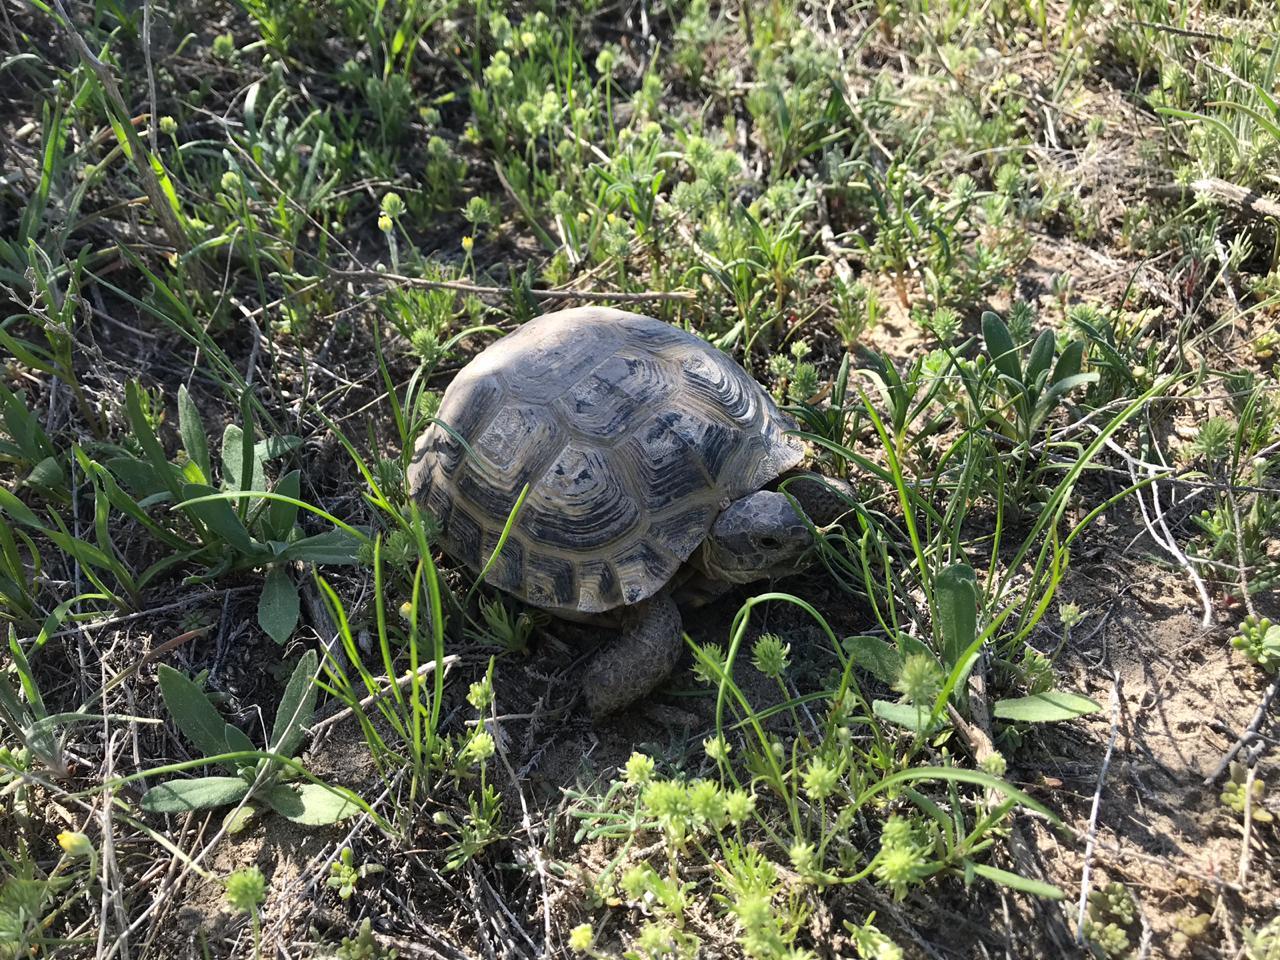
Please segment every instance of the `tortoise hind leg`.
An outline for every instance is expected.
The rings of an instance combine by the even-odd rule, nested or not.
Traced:
[[[668,593],[664,591],[627,611],[620,634],[595,656],[587,667],[583,680],[584,691],[588,707],[594,719],[598,720],[629,705],[651,691],[672,672],[682,650],[682,619],[677,606]]]

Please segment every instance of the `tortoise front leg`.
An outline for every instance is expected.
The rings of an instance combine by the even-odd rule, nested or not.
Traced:
[[[586,669],[583,684],[587,705],[594,719],[598,720],[631,704],[651,691],[672,672],[682,649],[682,620],[678,607],[665,590],[650,599],[626,610],[620,634],[593,658]]]

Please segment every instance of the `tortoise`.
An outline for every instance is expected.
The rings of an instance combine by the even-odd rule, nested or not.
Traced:
[[[436,418],[416,443],[408,477],[410,492],[439,525],[439,543],[448,555],[484,575],[488,583],[564,619],[607,624],[620,633],[589,662],[582,682],[588,708],[597,719],[644,697],[673,670],[682,648],[681,604],[701,604],[739,584],[797,572],[814,541],[814,528],[831,522],[847,509],[848,486],[798,469],[805,447],[790,432],[796,428],[758,383],[729,356],[689,332],[646,316],[596,306],[546,313],[491,344],[466,365],[445,390]],[[530,487],[499,554],[489,563],[526,483]]]

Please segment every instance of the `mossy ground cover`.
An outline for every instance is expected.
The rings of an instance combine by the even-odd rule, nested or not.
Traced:
[[[455,0],[25,3],[0,9],[0,613],[9,634],[0,681],[0,956],[687,957],[1268,957],[1280,951],[1273,796],[1280,514],[1280,105],[1280,18],[1268,3],[1000,2],[487,4]],[[409,454],[455,372],[488,343],[539,313],[587,302],[620,306],[682,325],[735,357],[794,416],[817,468],[857,488],[842,520],[824,529],[808,575],[747,587],[687,616],[687,651],[674,677],[642,705],[597,726],[584,713],[578,678],[600,632],[546,618],[495,593],[441,555],[405,484]]]

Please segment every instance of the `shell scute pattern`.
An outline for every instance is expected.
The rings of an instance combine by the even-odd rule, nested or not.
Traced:
[[[645,411],[663,403],[673,391],[670,369],[657,358],[618,353],[608,358],[555,402],[569,424],[598,442],[605,443],[623,434]]]
[[[626,604],[636,603],[652,595],[655,590],[648,590],[648,585],[656,582],[659,587],[670,579],[685,560],[667,551],[651,537],[633,541],[615,555],[614,564],[618,572],[623,598]]]
[[[521,526],[535,541],[555,550],[588,551],[606,547],[633,533],[641,517],[640,509],[616,478],[604,451],[569,443],[533,487],[525,506]]]
[[[547,553],[533,553],[525,565],[523,586],[525,598],[536,605],[554,607],[563,606],[563,598],[578,595],[575,563],[570,560]]]
[[[754,382],[744,382],[741,369],[728,357],[716,350],[716,354],[696,353],[684,357],[682,366],[685,383],[693,402],[703,408],[713,410],[743,426],[757,422],[763,394]]]
[[[594,369],[609,359],[623,343],[618,331],[603,331],[587,336],[565,329],[550,331],[522,352],[517,361],[504,363],[500,369],[512,396],[526,403],[548,404],[582,381]],[[509,336],[499,343],[511,340]]]
[[[705,531],[710,527],[718,512],[718,504],[698,504],[692,508],[654,518],[650,520],[649,534],[655,541],[662,544],[674,555],[687,557],[692,554],[705,537]]]
[[[487,576],[490,582],[534,604],[565,611],[596,612],[646,599],[662,587],[699,545],[725,503],[762,487],[803,458],[799,444],[784,434],[792,426],[755,382],[727,356],[689,333],[657,320],[613,310],[582,308],[542,316],[487,348],[460,372],[446,392],[438,417],[472,447],[472,456],[439,425],[429,428],[420,439],[410,471],[410,487],[441,525],[443,547],[457,559],[479,570],[487,561],[525,482],[531,490],[506,545]]]
[[[695,460],[712,483],[719,484],[730,462],[735,460],[742,444],[750,442],[748,437],[744,437],[741,425],[717,416],[712,408],[699,408],[690,403],[689,409],[673,410],[659,415],[664,424],[690,452],[690,459]]]
[[[616,569],[611,561],[606,559],[587,559],[581,561],[578,566],[581,596],[579,606],[580,610],[608,610],[622,605],[624,600]]]
[[[529,566],[526,562],[526,548],[519,538],[509,537],[502,550],[495,558],[487,579],[493,585],[511,592],[519,591]],[[487,529],[483,531],[480,538],[476,564],[483,565],[497,548],[501,532],[500,526],[498,529]]]
[[[434,427],[424,435],[415,456],[415,461],[428,451],[423,449],[429,443],[429,453],[440,462],[440,468],[446,474],[452,474],[465,457],[465,448],[456,438],[473,438],[486,421],[491,411],[497,409],[504,391],[502,382],[498,378],[486,376],[470,376],[456,378],[457,389],[449,388],[437,414],[438,418],[450,426],[452,433]]]
[[[643,423],[631,437],[620,446],[616,460],[623,472],[636,478],[642,502],[649,511],[656,512],[675,502],[707,492],[711,487],[711,480],[695,453],[668,424],[667,419],[672,413],[667,411]]]
[[[458,559],[472,566],[478,567],[483,563],[482,554],[485,533],[477,519],[472,516],[461,501],[454,501],[449,504],[448,513],[437,513],[448,540],[449,551]],[[496,585],[505,586],[495,581]]]

